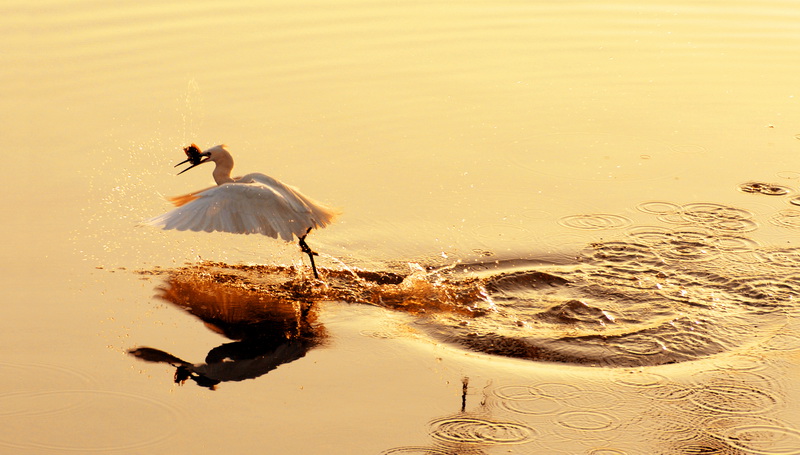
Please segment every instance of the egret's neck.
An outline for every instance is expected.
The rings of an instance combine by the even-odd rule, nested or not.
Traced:
[[[231,178],[231,174],[234,164],[233,159],[229,154],[227,154],[215,160],[216,167],[212,173],[212,175],[217,185],[221,185],[225,183],[229,183],[235,181]]]

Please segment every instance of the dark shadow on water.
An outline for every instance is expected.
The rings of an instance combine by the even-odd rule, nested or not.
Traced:
[[[316,321],[316,311],[311,303],[282,301],[240,286],[233,285],[223,277],[213,277],[174,273],[160,290],[160,298],[198,318],[211,330],[234,340],[211,349],[202,363],[193,363],[156,348],[141,346],[129,350],[130,354],[146,362],[165,363],[176,367],[175,382],[180,384],[190,379],[200,386],[213,389],[222,382],[235,381],[257,378],[275,369],[281,365],[295,361],[305,356],[308,351],[320,345],[325,338],[325,331]]]

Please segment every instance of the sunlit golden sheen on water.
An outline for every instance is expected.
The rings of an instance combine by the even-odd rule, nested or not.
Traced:
[[[5,453],[132,453],[521,454],[799,454],[800,450],[799,386],[800,188],[799,4],[792,2],[336,2],[11,2],[0,7],[3,43],[0,103],[3,114],[3,329],[0,341],[0,452]],[[166,198],[213,185],[209,168],[174,176],[183,148],[193,142],[204,148],[227,143],[240,174],[263,171],[344,212],[335,225],[309,235],[323,280],[315,281],[298,246],[259,236],[159,231],[139,223],[169,209]]]

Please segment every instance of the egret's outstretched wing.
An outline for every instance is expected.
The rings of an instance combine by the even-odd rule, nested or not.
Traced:
[[[269,176],[259,173],[250,173],[236,180],[238,182],[247,183],[252,182],[256,182],[269,187],[282,196],[285,201],[290,205],[295,212],[300,213],[308,213],[309,219],[314,223],[310,227],[317,229],[322,228],[332,223],[339,213],[338,211],[324,205],[306,196],[295,187],[283,183]]]
[[[332,210],[317,203],[304,196],[297,190],[261,174],[249,174],[238,181],[225,184],[175,199],[184,203],[171,211],[146,222],[167,229],[202,231],[210,232],[215,231],[248,234],[261,234],[289,241],[295,236],[305,235],[309,228],[321,228],[331,223],[336,213]]]

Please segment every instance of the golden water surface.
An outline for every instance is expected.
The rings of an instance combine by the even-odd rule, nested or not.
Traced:
[[[793,1],[464,1],[460,2],[374,1],[7,1],[0,8],[0,134],[2,140],[3,329],[0,333],[0,453],[35,453],[536,454],[800,454],[800,248],[800,164],[800,4]],[[163,198],[211,186],[210,165],[175,177],[183,147],[193,142],[204,148],[226,143],[236,159],[236,172],[269,174],[342,211],[337,224],[309,235],[325,282],[314,282],[296,245],[254,236],[160,231],[139,223],[170,208]]]

